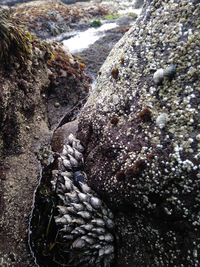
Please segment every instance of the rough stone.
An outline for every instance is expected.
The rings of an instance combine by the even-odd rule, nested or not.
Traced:
[[[71,55],[65,55],[64,51],[58,46],[50,45],[35,38],[33,41],[30,37],[31,42],[31,56],[29,60],[21,62],[12,54],[13,50],[9,50],[10,61],[0,63],[0,82],[1,86],[0,95],[0,241],[0,266],[5,267],[30,267],[35,266],[34,260],[31,256],[28,245],[28,233],[29,219],[31,212],[33,201],[34,192],[39,181],[42,166],[47,165],[52,159],[52,155],[49,147],[52,134],[50,127],[50,121],[62,116],[62,112],[56,114],[49,114],[48,109],[51,105],[49,102],[55,88],[59,89],[59,86],[56,87],[55,82],[68,84],[67,88],[73,92],[73,103],[65,95],[62,100],[65,100],[65,104],[61,103],[67,109],[71,110],[76,102],[76,110],[78,110],[78,103],[82,95],[80,87],[84,90],[83,88],[89,87],[87,78],[79,67],[79,63],[73,59]],[[10,26],[6,30],[12,29],[14,31],[23,30],[20,26],[10,19],[0,23]],[[58,96],[54,94],[54,102],[58,100]],[[68,76],[61,77],[64,70]],[[3,51],[5,46],[1,46]],[[68,116],[64,118],[67,121]],[[7,40],[9,41],[9,34]]]
[[[199,215],[200,203],[199,186],[200,168],[200,148],[198,142],[200,112],[199,72],[198,68],[200,51],[199,24],[199,1],[193,0],[171,0],[167,1],[154,0],[145,2],[142,14],[133,27],[119,42],[112,51],[100,71],[96,87],[92,92],[80,116],[78,137],[86,147],[85,161],[89,184],[115,212],[117,245],[116,266],[125,267],[167,266],[180,267],[188,266],[195,267],[200,266],[200,219]],[[176,65],[176,75],[172,80],[164,79],[162,84],[158,86],[154,84],[153,77],[156,70],[161,68],[165,69],[172,64]],[[167,122],[164,127],[158,127],[156,120],[160,114],[167,114]],[[146,108],[151,112],[151,120],[141,121],[140,112]],[[114,79],[111,74],[113,67],[119,69],[118,79]],[[113,116],[118,118],[116,124],[111,123]]]

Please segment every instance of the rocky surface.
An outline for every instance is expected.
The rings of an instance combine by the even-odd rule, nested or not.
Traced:
[[[14,5],[20,3],[24,3],[30,1],[28,0],[2,0],[1,3],[3,5],[13,6]]]
[[[27,26],[30,31],[40,37],[50,39],[50,41],[54,40],[61,41],[77,35],[78,34],[85,31],[93,25],[97,24],[96,29],[98,25],[102,25],[105,23],[112,23],[116,22],[118,24],[115,29],[109,31],[105,31],[103,38],[101,38],[92,45],[80,52],[76,54],[86,66],[88,74],[93,77],[96,77],[97,73],[114,45],[132,25],[137,16],[139,9],[131,10],[134,5],[127,1],[121,2],[117,0],[111,2],[109,1],[89,1],[80,3],[80,2],[68,5],[63,4],[61,1],[55,0],[49,0],[47,1],[31,1],[27,4],[17,5],[13,10],[14,16],[19,19]],[[135,3],[138,9],[139,4]]]
[[[48,164],[51,160],[51,154],[49,148],[50,141],[52,133],[51,127],[54,121],[57,121],[62,117],[64,108],[66,114],[67,109],[71,110],[75,105],[77,110],[81,105],[77,105],[87,94],[89,86],[88,79],[85,75],[79,62],[69,54],[64,53],[62,49],[56,44],[50,45],[35,38],[27,33],[31,50],[30,57],[21,62],[21,54],[15,54],[12,48],[12,42],[9,47],[9,34],[6,44],[3,37],[0,41],[1,51],[8,49],[9,60],[2,62],[2,53],[0,57],[0,80],[1,84],[0,101],[0,207],[0,266],[5,267],[21,267],[34,266],[33,260],[30,254],[28,246],[28,227],[34,192],[40,179],[41,166]],[[16,31],[23,32],[16,22],[3,21],[0,15],[0,31],[2,34],[2,26],[4,22],[7,30],[3,33],[8,33],[13,29],[12,34]],[[64,117],[66,122],[76,116],[75,112],[71,112]],[[54,106],[58,108],[57,112],[52,113],[48,112],[48,109],[52,110]],[[21,49],[21,44],[16,48]],[[60,99],[62,94],[62,102]]]
[[[86,70],[89,75],[95,79],[102,65],[106,59],[108,55],[114,46],[130,28],[132,23],[133,23],[133,18],[127,17],[123,20],[125,21],[119,25],[115,28],[107,31],[104,36],[97,41],[93,44],[89,46],[89,48],[84,50],[81,52],[76,53],[76,56],[81,59],[80,60],[84,62],[86,66]]]
[[[69,32],[73,30],[82,29],[87,28],[90,24],[93,18],[102,17],[100,16],[106,15],[109,11],[108,5],[101,4],[99,3],[81,2],[69,5],[67,5],[57,0],[43,0],[41,1],[33,1],[25,4],[17,5],[13,10],[14,16],[20,19],[30,31],[34,33],[39,37],[44,38],[48,38],[59,35],[64,32]]]
[[[113,211],[115,216],[116,258],[115,267],[153,266],[178,267],[198,267],[200,250],[199,188],[200,174],[199,165],[200,161],[199,154],[199,112],[200,102],[198,74],[199,44],[199,0],[171,0],[167,1],[153,0],[146,0],[144,11],[133,27],[113,49],[98,76],[96,88],[92,91],[89,99],[79,117],[78,136],[86,148],[85,160],[88,183]],[[81,70],[85,67],[69,55],[64,55],[55,43],[52,52],[47,44],[41,46],[40,42],[33,41],[33,56],[22,69],[17,63],[5,70],[1,65],[0,77],[2,89],[0,95],[1,112],[0,121],[1,132],[0,141],[1,206],[0,235],[0,262],[1,266],[26,267],[35,265],[28,251],[27,233],[29,217],[34,190],[39,181],[40,161],[46,166],[52,158],[49,149],[51,134],[50,125],[55,126],[58,119],[69,106],[66,96],[66,107],[57,114],[55,110],[60,107],[62,100],[59,96],[68,95],[61,87],[73,79],[71,90],[76,95],[70,97],[77,108],[70,107],[53,137],[53,150],[60,150],[62,142],[70,131],[76,131],[77,123],[64,124],[76,117],[79,106],[82,80],[85,84],[81,100],[87,93],[87,79]],[[54,104],[54,112],[47,112],[48,106],[51,111]],[[51,94],[55,97],[55,101],[51,102]],[[59,94],[54,91],[57,85]]]
[[[78,136],[86,148],[85,162],[89,185],[99,194],[115,213],[117,248],[117,266],[121,267],[128,266],[150,266],[197,267],[200,263],[200,224],[199,211],[200,207],[199,192],[200,187],[199,126],[199,110],[200,106],[198,61],[199,55],[199,1],[193,0],[171,0],[167,1],[147,0],[142,15],[133,27],[114,48],[100,71],[96,87],[91,94],[85,106],[79,119],[79,132]]]
[[[143,5],[144,4],[144,0],[136,0],[134,4],[134,8],[141,8]]]

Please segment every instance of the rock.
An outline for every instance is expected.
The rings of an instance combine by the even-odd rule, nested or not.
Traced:
[[[6,5],[11,6],[15,5],[19,3],[24,3],[29,1],[31,0],[2,0],[1,3],[1,5]]]
[[[80,2],[68,5],[64,4],[62,1],[56,0],[41,0],[39,1],[31,1],[25,4],[19,4],[13,7],[12,11],[15,18],[18,19],[25,24],[28,29],[39,37],[45,39],[54,37],[63,33],[70,32],[73,30],[81,30],[82,27],[85,28],[89,27],[92,18],[97,18],[105,15],[110,12],[111,8],[108,8],[108,5],[87,2]]]
[[[76,3],[76,0],[62,0],[63,3],[68,4],[72,4]]]
[[[52,150],[57,152],[61,152],[63,148],[63,146],[66,142],[67,138],[70,134],[76,135],[76,133],[78,129],[78,125],[77,120],[75,120],[68,123],[66,123],[54,131],[54,133],[51,142]]]
[[[54,121],[56,116],[58,123],[63,115],[59,107],[53,107],[58,110],[56,114],[49,114],[48,110],[51,106],[50,99],[55,88],[60,89],[59,85],[55,85],[56,80],[61,85],[61,81],[66,84],[69,91],[73,91],[73,101],[63,96],[65,103],[58,101],[58,95],[54,94],[52,105],[57,101],[61,103],[64,111],[73,109],[76,104],[76,112],[80,108],[79,101],[82,102],[81,96],[87,97],[84,91],[82,95],[81,89],[85,88],[89,88],[88,80],[79,66],[79,62],[73,58],[71,54],[66,54],[58,44],[51,45],[41,41],[27,33],[27,41],[31,49],[31,57],[25,57],[24,46],[20,43],[21,39],[16,38],[16,43],[20,53],[16,54],[16,50],[6,44],[19,33],[22,38],[24,35],[24,29],[18,24],[16,25],[11,18],[3,24],[1,17],[0,24],[0,32],[6,32],[6,38],[2,37],[0,40],[1,51],[7,64],[3,64],[2,57],[0,57],[0,82],[1,86],[0,95],[0,204],[0,265],[7,267],[31,267],[35,266],[34,260],[31,255],[28,246],[28,236],[29,217],[32,208],[34,192],[37,186],[41,169],[41,163],[48,165],[52,159],[52,155],[49,150],[50,140],[52,133],[50,127],[50,121]],[[67,122],[69,115],[62,119]],[[67,75],[62,76],[63,71],[66,71]],[[21,60],[22,54],[25,58]],[[25,38],[22,43],[25,45]]]
[[[133,6],[133,7],[137,9],[137,8],[141,8],[143,6],[144,2],[144,0],[136,0]]]
[[[200,266],[200,220],[199,216],[200,204],[199,191],[200,167],[199,144],[200,98],[198,73],[199,49],[200,41],[198,31],[199,19],[198,15],[199,5],[197,0],[185,0],[153,1],[147,0],[143,12],[133,27],[114,48],[100,71],[101,75],[97,78],[97,86],[92,92],[79,118],[78,137],[86,148],[85,161],[86,167],[85,171],[88,175],[88,183],[91,188],[98,193],[110,208],[114,211],[118,252],[116,256],[116,266],[141,266]],[[172,80],[164,78],[162,84],[158,86],[154,83],[153,76],[156,70],[161,68],[165,70],[172,65],[176,65],[176,74]],[[159,127],[157,118],[162,114],[168,114],[163,127]],[[111,74],[113,68],[117,68],[119,72],[117,80],[113,78]],[[148,117],[143,113],[148,112]]]

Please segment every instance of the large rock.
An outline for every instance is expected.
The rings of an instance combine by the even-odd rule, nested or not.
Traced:
[[[88,80],[78,62],[71,55],[67,54],[56,44],[52,45],[42,42],[35,38],[29,33],[25,34],[20,26],[9,19],[3,17],[0,9],[0,32],[4,33],[0,41],[1,50],[0,61],[0,82],[1,86],[0,95],[0,241],[0,266],[5,267],[28,267],[35,266],[28,247],[28,230],[29,222],[33,201],[33,195],[38,183],[42,166],[48,164],[52,157],[49,147],[52,133],[50,126],[55,127],[54,121],[59,122],[63,114],[63,110],[68,111],[66,115],[63,119],[65,122],[75,117],[77,112],[85,98],[89,87]],[[30,44],[31,52],[29,56],[25,56],[25,52],[30,51],[24,49],[24,46]],[[21,43],[20,35],[23,38]],[[9,41],[12,36],[12,42]],[[12,48],[14,43],[15,49]],[[50,112],[53,108],[54,112]]]
[[[89,185],[102,197],[115,213],[116,227],[116,266],[142,266],[200,266],[200,197],[199,193],[200,185],[200,111],[200,82],[198,78],[199,44],[199,0],[172,0],[166,1],[154,0],[145,2],[143,13],[132,28],[113,49],[101,70],[97,81],[97,85],[91,94],[87,103],[79,119],[79,132],[78,136],[86,147],[85,162]]]

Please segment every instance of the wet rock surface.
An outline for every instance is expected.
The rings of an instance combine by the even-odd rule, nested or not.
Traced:
[[[133,5],[126,1],[122,3],[118,1],[114,1],[112,4],[108,1],[90,1],[66,5],[59,1],[30,1],[30,3],[16,6],[13,10],[14,15],[16,18],[20,17],[20,20],[27,26],[30,31],[43,38],[49,38],[50,41],[56,40],[57,41],[62,41],[65,39],[69,39],[88,29],[93,25],[97,27],[107,23],[117,23],[116,29],[110,30],[105,30],[104,36],[86,49],[84,49],[80,52],[74,52],[86,66],[88,74],[94,78],[95,78],[99,69],[105,60],[114,45],[132,25],[137,16],[134,12],[139,12],[139,9],[133,11],[130,9]],[[80,39],[80,43],[86,41]],[[77,45],[75,42],[74,47]],[[89,36],[84,38],[90,38]]]
[[[95,3],[85,2],[81,2],[69,5],[67,5],[60,1],[52,0],[42,1],[33,1],[26,4],[17,5],[13,10],[14,16],[20,19],[26,26],[30,31],[34,33],[39,37],[44,39],[59,35],[64,32],[69,32],[73,30],[88,28],[92,19],[98,17],[100,17],[107,14],[109,9],[107,5]]]
[[[100,71],[102,75],[97,78],[97,85],[91,94],[79,118],[79,131],[78,136],[86,148],[86,171],[88,175],[88,183],[104,200],[114,211],[118,241],[117,266],[199,266],[199,249],[200,225],[198,212],[200,207],[199,194],[199,179],[200,175],[199,164],[199,82],[198,78],[199,36],[198,30],[199,20],[198,16],[199,8],[198,1],[187,1],[171,0],[169,1],[146,1],[144,11],[133,27],[114,48]]]
[[[57,82],[65,80],[68,85],[64,90],[71,90],[70,100],[67,99],[68,95],[66,92],[63,98],[64,103],[60,103],[60,106],[64,105],[70,109],[85,95],[86,86],[88,89],[87,79],[79,63],[69,54],[64,53],[58,45],[50,45],[35,38],[29,34],[27,34],[31,49],[30,57],[21,62],[21,54],[13,54],[12,46],[8,47],[9,61],[3,63],[1,56],[0,65],[0,78],[1,82],[0,103],[1,114],[0,117],[0,223],[0,266],[5,267],[11,266],[16,267],[35,266],[28,247],[28,227],[34,192],[39,181],[41,168],[50,162],[51,158],[50,148],[49,148],[52,132],[49,123],[57,118],[58,114],[52,114],[48,113],[49,103],[53,89],[59,90],[59,86],[52,87]],[[11,24],[14,30],[21,33],[21,27],[13,21]],[[9,39],[10,24],[5,24],[9,32],[5,31]],[[2,48],[5,48],[2,38],[0,42]],[[59,100],[57,95],[54,100],[56,102]],[[59,112],[60,119],[63,112]],[[2,25],[2,16],[1,18],[0,25]],[[5,23],[10,23],[10,21],[5,21]]]
[[[130,25],[133,21],[128,18],[127,18],[124,23],[123,23],[115,28],[107,31],[104,37],[101,38],[82,52],[76,53],[77,57],[81,59],[80,60],[84,62],[86,66],[87,66],[86,71],[89,75],[95,79],[102,65],[106,59],[108,55],[114,46],[122,37],[125,33],[127,31],[128,31],[131,26],[132,25]]]
[[[29,69],[20,70],[17,64],[10,72],[1,71],[2,90],[0,95],[1,107],[0,125],[1,129],[0,145],[1,153],[0,175],[1,179],[1,227],[0,262],[4,267],[12,266],[16,267],[35,266],[28,250],[27,232],[33,193],[39,181],[40,166],[39,161],[45,166],[49,166],[53,157],[49,146],[52,133],[50,125],[54,128],[58,119],[66,108],[70,111],[64,116],[53,136],[52,145],[54,151],[60,151],[70,131],[76,132],[78,126],[78,137],[85,146],[85,164],[88,177],[88,183],[94,191],[98,193],[115,215],[116,257],[114,267],[139,266],[199,267],[199,243],[200,233],[199,210],[200,206],[199,197],[199,140],[199,82],[198,78],[199,38],[198,30],[199,20],[198,16],[199,10],[198,1],[182,1],[178,0],[162,1],[147,0],[142,15],[133,27],[114,48],[100,71],[96,88],[91,92],[90,97],[79,117],[79,123],[64,124],[76,118],[78,112],[81,92],[83,102],[87,93],[87,78],[82,72],[84,66],[69,55],[63,55],[60,49],[54,48],[54,52],[43,53],[48,47],[35,46],[33,61],[29,62]],[[58,85],[70,84],[71,76],[73,81],[70,96]],[[45,190],[50,188],[51,171],[42,177],[48,186]],[[51,201],[47,190],[42,194],[46,201]],[[67,96],[75,105],[75,109],[68,105]],[[82,80],[86,83],[81,91]],[[79,88],[71,95],[77,84]],[[63,96],[66,96],[66,103],[62,102]],[[49,83],[54,87],[49,92]],[[63,65],[63,58],[67,61],[67,65]],[[65,107],[56,112],[65,103]],[[51,102],[51,94],[55,99]],[[47,109],[54,111],[48,113]]]

